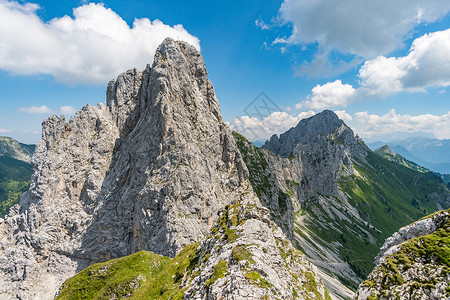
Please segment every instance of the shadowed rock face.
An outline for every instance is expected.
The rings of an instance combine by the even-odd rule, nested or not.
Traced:
[[[193,46],[167,38],[157,49],[153,65],[142,72],[135,69],[122,74],[108,85],[107,105],[86,106],[67,122],[64,117],[53,116],[43,122],[43,136],[37,147],[32,162],[35,170],[29,192],[23,195],[21,201],[0,224],[0,296],[9,297],[51,299],[63,280],[92,263],[126,255],[142,249],[173,257],[184,245],[203,239],[218,218],[217,211],[241,195],[249,187],[248,174],[230,131],[220,116],[219,105],[200,53]]]

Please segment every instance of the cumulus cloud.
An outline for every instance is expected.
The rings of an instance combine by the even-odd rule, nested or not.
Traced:
[[[40,106],[23,107],[19,108],[18,111],[30,114],[54,114],[55,112],[54,110],[44,105]]]
[[[338,111],[334,111],[338,116],[341,119],[346,122],[352,121],[353,119],[350,114],[348,114],[345,110],[342,110]]]
[[[311,111],[302,112],[296,115],[292,115],[285,112],[274,112],[263,119],[259,119],[254,117],[243,116],[233,119],[230,125],[231,129],[240,133],[247,137],[251,141],[270,138],[274,134],[280,134],[297,125],[300,120],[306,118],[313,116],[316,112],[309,110]]]
[[[351,102],[356,92],[356,91],[351,85],[347,84],[343,84],[341,80],[336,80],[336,81],[327,83],[323,85],[317,85],[312,89],[311,94],[307,99],[301,102],[296,104],[296,109],[303,109],[305,108],[310,109],[321,110],[326,108],[339,107],[344,107]]]
[[[378,0],[343,0],[339,1],[331,0],[317,0],[313,1],[295,0],[284,0],[279,11],[281,20],[292,25],[293,30],[290,37],[278,41],[289,43],[299,43],[303,44],[316,43],[326,51],[335,49],[343,53],[349,53],[368,58],[383,54],[387,54],[402,46],[405,39],[409,38],[412,31],[418,24],[435,22],[450,12],[450,2],[438,0],[396,0],[386,1],[381,4]]]
[[[366,61],[360,69],[358,74],[360,86],[356,88],[339,80],[316,86],[311,90],[311,94],[304,100],[296,104],[296,109],[308,109],[319,110],[327,108],[344,107],[354,102],[373,100],[381,100],[393,94],[400,92],[424,92],[430,88],[441,88],[450,86],[450,29],[426,34],[414,40],[407,55],[399,57],[388,57],[380,56]],[[440,93],[446,91],[441,89]]]
[[[354,114],[355,117],[353,125],[358,133],[363,137],[369,137],[390,134],[394,132],[427,132],[432,133],[441,139],[446,139],[450,138],[450,133],[448,129],[450,126],[450,111],[442,115],[436,115],[426,114],[413,116],[406,114],[398,114],[393,108],[386,114],[382,115],[370,114],[367,112],[359,112]]]
[[[23,4],[5,0],[0,0],[0,68],[16,75],[47,74],[53,75],[57,81],[70,84],[103,84],[129,68],[137,67],[143,69],[147,63],[151,63],[157,46],[167,37],[188,42],[200,49],[199,40],[187,32],[182,25],[169,26],[156,19],[152,21],[146,18],[135,19],[131,28],[117,13],[101,4],[90,3],[73,9],[73,17],[65,16],[45,22],[37,15],[38,5],[27,3]]]
[[[359,71],[359,76],[361,80],[361,86],[365,88],[369,94],[374,94],[384,97],[403,90],[412,92],[419,91],[423,91],[427,88],[432,87],[445,87],[450,85],[450,29],[427,34],[414,40],[407,56],[401,57],[388,57],[380,56],[372,60],[366,61]]]
[[[60,109],[61,114],[74,115],[77,110],[77,109],[71,106],[61,106]]]
[[[4,129],[0,129],[0,133],[5,133],[10,132],[10,130]]]

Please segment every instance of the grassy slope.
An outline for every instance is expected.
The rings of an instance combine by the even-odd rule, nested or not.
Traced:
[[[402,227],[438,209],[435,203],[429,196],[438,190],[444,192],[440,179],[432,173],[421,173],[385,159],[369,151],[367,158],[368,164],[360,162],[354,165],[362,177],[353,176],[338,182],[340,189],[348,196],[350,204],[357,209],[361,217],[375,226],[378,231],[367,228],[378,241],[374,244],[359,240],[351,233],[343,235],[347,240],[341,251],[343,256],[357,274],[365,278],[374,266],[372,262],[373,258],[378,252],[385,239]],[[327,237],[327,240],[333,241],[333,233],[330,233],[331,237]]]
[[[8,212],[10,207],[18,202],[20,198],[20,195],[28,189],[30,179],[33,171],[31,164],[8,157],[0,157],[0,217],[4,217]]]
[[[337,252],[340,258],[347,262],[355,273],[361,278],[365,278],[372,271],[374,266],[373,261],[385,239],[402,227],[438,209],[429,195],[437,191],[443,191],[443,186],[440,179],[432,173],[422,173],[408,168],[369,152],[366,163],[360,162],[355,162],[355,167],[362,177],[354,176],[343,178],[338,183],[339,189],[346,194],[351,205],[357,209],[361,217],[374,226],[355,221],[339,198],[323,195],[316,195],[324,201],[338,203],[332,204],[333,210],[325,211],[320,202],[313,198],[296,216],[307,215],[306,228],[296,222],[295,231],[305,239],[315,239],[311,242],[326,248],[332,248],[333,252]],[[266,175],[267,163],[257,147],[251,147],[244,137],[235,133],[236,140],[250,173],[250,180],[254,189],[258,195],[265,194],[269,196],[274,192]],[[342,282],[352,288],[356,289],[359,282],[353,282],[343,277],[339,277]],[[281,215],[276,211],[272,211],[272,216]],[[371,242],[368,233],[376,239]],[[311,237],[306,236],[305,229]],[[331,244],[337,242],[342,246]],[[343,215],[348,218],[343,218],[338,215]]]
[[[424,173],[426,172],[430,172],[430,170],[415,163],[406,159],[400,155],[393,152],[389,148],[387,149],[391,151],[387,151],[386,146],[384,146],[374,151],[374,153],[390,161],[392,161],[411,169]]]
[[[62,287],[59,294],[56,299],[60,300],[77,299],[119,299],[123,298],[132,299],[182,299],[184,291],[179,287],[180,281],[186,272],[191,272],[198,259],[197,252],[198,242],[187,246],[173,259],[155,254],[147,251],[140,251],[129,256],[116,259],[107,262],[95,264],[87,268],[65,282]]]

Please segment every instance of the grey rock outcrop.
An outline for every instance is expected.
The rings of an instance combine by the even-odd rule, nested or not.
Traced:
[[[61,117],[53,116],[43,122],[43,134],[33,158],[34,173],[30,189],[0,225],[0,298],[39,299],[51,299],[64,280],[92,263],[127,255],[139,250],[148,250],[173,257],[183,246],[204,238],[218,218],[217,211],[241,195],[248,185],[248,173],[229,129],[222,119],[218,103],[201,55],[195,48],[185,43],[166,39],[157,50],[153,65],[142,72],[134,69],[122,74],[108,85],[107,105],[86,106],[68,121]]]
[[[214,235],[203,241],[200,245],[200,262],[192,272],[193,275],[186,278],[183,283],[187,288],[185,295],[185,299],[331,299],[322,281],[316,276],[317,270],[300,251],[294,248],[277,225],[271,220],[269,210],[261,206],[251,193],[244,193],[239,201],[228,206],[224,211],[218,225],[213,228]]]
[[[387,239],[376,259],[376,267],[368,277],[359,287],[355,299],[433,299],[450,299],[450,267],[448,263],[448,239],[450,235],[450,210],[438,212],[426,218],[404,227]]]

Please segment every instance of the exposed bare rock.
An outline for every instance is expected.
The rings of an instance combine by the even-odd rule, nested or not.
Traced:
[[[200,245],[199,263],[189,276],[184,280],[183,285],[187,287],[185,294],[185,299],[330,299],[328,292],[320,279],[316,275],[317,269],[296,249],[292,245],[277,225],[270,219],[270,211],[254,201],[251,193],[244,193],[239,202],[229,205],[222,214],[218,225],[213,228],[214,235],[203,241]]]
[[[120,75],[117,80],[110,82],[107,93],[107,106],[86,106],[68,122],[62,117],[53,116],[43,122],[43,134],[33,158],[34,172],[30,189],[22,198],[19,206],[14,207],[0,226],[1,237],[0,248],[0,295],[30,299],[51,299],[63,280],[90,264],[130,254],[143,249],[173,257],[183,246],[204,238],[217,219],[217,211],[239,197],[248,178],[248,173],[229,129],[221,118],[219,105],[200,53],[193,46],[167,38],[157,50],[153,65],[142,72],[134,69]]]

